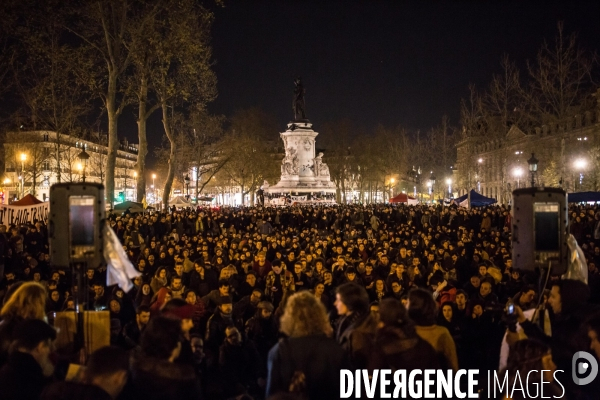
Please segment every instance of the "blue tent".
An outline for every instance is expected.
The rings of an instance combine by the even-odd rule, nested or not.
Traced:
[[[568,193],[567,197],[569,203],[593,202],[600,202],[600,192],[577,192],[575,193]]]
[[[478,193],[474,190],[470,190],[470,207],[482,207],[497,203],[496,198],[490,198],[482,195]],[[465,201],[469,196],[469,194],[466,194],[458,198],[454,199],[455,203],[459,204]]]

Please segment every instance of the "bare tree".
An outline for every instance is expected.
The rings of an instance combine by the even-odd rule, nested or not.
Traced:
[[[182,0],[173,3],[167,8],[161,11],[160,17],[163,23],[147,34],[152,35],[156,59],[152,69],[150,80],[161,108],[164,132],[170,143],[169,165],[163,193],[163,201],[164,207],[168,207],[168,202],[175,174],[175,159],[178,155],[178,150],[176,136],[174,130],[174,122],[175,108],[193,105],[200,107],[216,97],[216,78],[211,68],[211,48],[209,44],[210,35],[209,31],[213,17],[212,13],[198,5],[194,0]]]
[[[114,197],[116,162],[119,144],[118,133],[118,119],[130,100],[128,91],[131,87],[125,84],[132,61],[132,50],[140,46],[136,41],[139,37],[131,34],[130,27],[134,26],[140,30],[144,30],[148,20],[152,20],[154,9],[146,6],[147,3],[139,0],[109,0],[101,1],[85,0],[82,5],[71,10],[72,15],[76,17],[79,23],[75,26],[65,25],[66,29],[73,33],[82,41],[80,50],[86,54],[94,64],[88,71],[86,79],[91,89],[102,99],[108,120],[108,135],[105,184],[107,199],[111,206],[114,204]]]
[[[574,115],[579,107],[584,103],[584,98],[591,93],[591,72],[596,63],[595,58],[579,47],[575,33],[567,36],[564,31],[564,25],[561,21],[558,25],[558,31],[553,43],[543,42],[535,60],[528,62],[527,67],[531,80],[530,89],[527,93],[529,106],[531,107],[535,117],[542,123],[550,121],[562,121],[568,116]]]
[[[274,118],[270,115],[257,108],[237,111],[231,119],[231,126],[222,144],[223,154],[228,160],[223,166],[219,174],[221,181],[228,180],[235,186],[240,187],[242,198],[242,204],[245,204],[245,196],[249,194],[253,203],[254,193],[265,180],[272,181],[279,177],[280,170],[275,152],[276,144],[272,134],[277,131],[277,125]]]
[[[321,130],[322,138],[322,142],[325,149],[324,160],[329,167],[331,178],[336,186],[336,198],[337,202],[347,202],[347,182],[354,163],[351,134],[354,124],[347,120],[342,120],[335,122],[329,122],[324,124]]]

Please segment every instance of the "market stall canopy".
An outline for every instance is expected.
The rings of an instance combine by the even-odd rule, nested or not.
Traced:
[[[497,202],[495,198],[490,198],[485,196],[478,193],[474,190],[471,190],[470,193],[464,195],[453,200],[457,205],[468,207],[469,202],[471,207],[482,207],[494,204]]]
[[[578,192],[574,193],[567,193],[567,199],[569,203],[593,202],[600,202],[600,192]]]
[[[29,206],[42,203],[44,202],[40,200],[35,197],[31,194],[28,194],[21,199],[17,201],[12,203],[11,205],[16,206]]]
[[[169,201],[169,205],[179,207],[188,207],[192,205],[188,200],[181,196],[176,196],[178,197],[175,197]]]
[[[400,203],[417,204],[418,200],[413,197],[409,196],[405,193],[401,193],[390,199],[389,203]]]
[[[113,210],[117,213],[119,212],[121,213],[127,210],[128,208],[131,213],[139,213],[144,212],[144,208],[142,203],[134,202],[130,201],[126,201],[115,205]]]

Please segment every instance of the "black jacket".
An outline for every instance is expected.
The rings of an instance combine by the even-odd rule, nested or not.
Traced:
[[[46,382],[46,378],[43,375],[42,369],[38,362],[30,354],[16,351],[8,356],[8,361],[0,370],[0,400],[30,400],[38,400]]]
[[[13,319],[5,319],[0,322],[0,368],[7,362],[8,358],[8,354],[10,346],[14,338],[14,330],[17,325],[24,319],[20,318],[15,318]]]
[[[266,394],[266,398],[278,392],[288,392],[291,379],[295,373],[300,372],[304,374],[306,379],[306,394],[308,399],[336,399],[340,397],[339,383],[340,385],[339,370],[349,368],[345,353],[335,340],[322,335],[315,335],[297,338],[283,339],[270,350],[268,358],[268,374]]]

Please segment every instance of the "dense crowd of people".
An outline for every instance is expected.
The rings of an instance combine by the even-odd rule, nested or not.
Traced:
[[[93,352],[79,378],[65,380],[69,358],[51,347],[57,332],[49,326],[57,312],[75,310],[78,290],[70,270],[54,268],[49,255],[47,227],[42,222],[21,226],[0,226],[0,371],[0,398],[55,399],[168,399],[291,398],[330,399],[339,397],[339,369],[453,369],[506,370],[513,375],[523,368],[560,369],[568,398],[592,398],[597,386],[578,387],[571,382],[571,356],[582,349],[600,356],[600,320],[595,313],[595,304],[600,303],[600,214],[594,206],[573,207],[569,228],[586,255],[589,273],[588,283],[549,276],[549,280],[538,270],[518,271],[511,266],[511,211],[502,205],[470,210],[454,206],[346,205],[273,208],[201,208],[139,214],[106,215],[108,221],[140,275],[129,292],[106,284],[106,268],[90,269],[85,272],[85,309],[110,312],[110,346]],[[507,330],[506,302],[515,304],[518,333]],[[511,346],[507,359],[501,359],[503,341]]]

